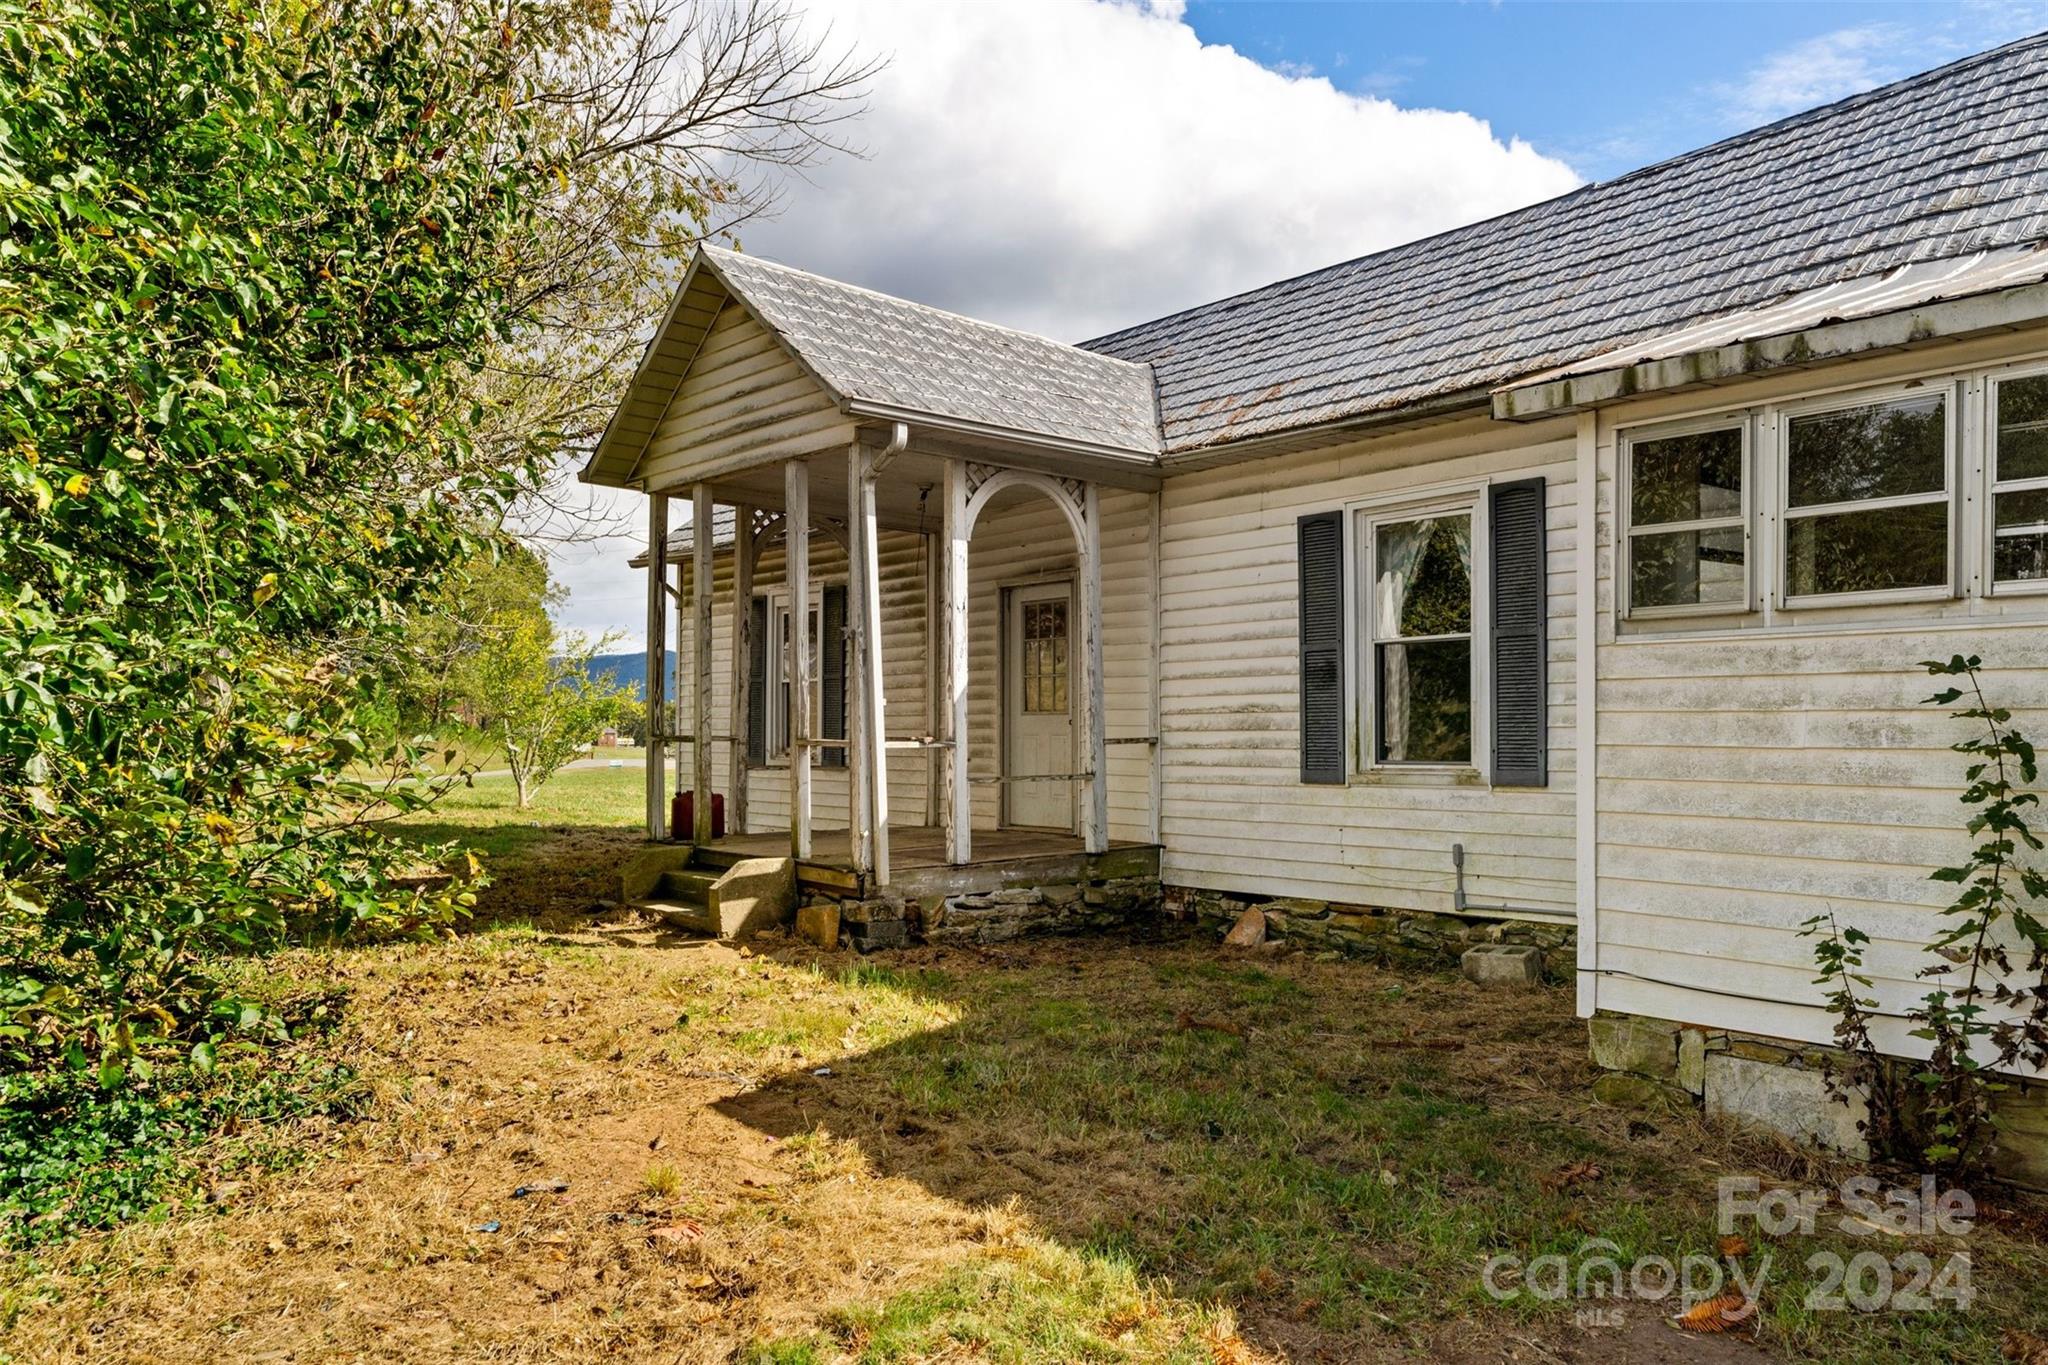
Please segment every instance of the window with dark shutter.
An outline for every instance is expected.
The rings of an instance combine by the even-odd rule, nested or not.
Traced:
[[[1301,782],[1342,784],[1347,772],[1343,694],[1344,606],[1342,512],[1332,511],[1299,517],[1297,526],[1301,689]]]
[[[752,599],[750,613],[747,756],[749,764],[759,767],[767,762],[770,725],[768,716],[769,680],[769,606],[767,597],[757,595]]]
[[[1547,786],[1545,481],[1541,477],[1494,485],[1490,491],[1492,715],[1492,783],[1501,786]]]
[[[819,721],[819,738],[842,740],[846,737],[846,662],[847,590],[844,585],[826,585],[821,592],[820,635],[821,663]],[[845,748],[840,747],[817,750],[817,764],[824,767],[845,767],[847,762]]]

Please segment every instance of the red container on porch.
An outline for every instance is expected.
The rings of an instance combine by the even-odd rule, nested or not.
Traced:
[[[672,799],[670,827],[671,838],[685,839],[693,837],[694,825],[694,791],[685,790],[675,794]],[[726,832],[725,801],[723,794],[713,793],[711,804],[711,832],[714,839],[724,837]]]

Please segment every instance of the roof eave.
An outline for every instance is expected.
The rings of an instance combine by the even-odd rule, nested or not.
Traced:
[[[1490,397],[1495,419],[1522,422],[1570,414],[1636,398],[1724,384],[1772,373],[1849,360],[1857,357],[2048,323],[2048,281],[1931,303],[1855,319],[1829,321],[1791,331],[1622,364],[1550,372],[1496,388]]]
[[[622,399],[614,408],[604,431],[578,476],[579,481],[608,487],[633,488],[638,486],[633,477],[652,432],[628,453],[621,451],[622,442],[614,439],[619,420],[636,394],[641,391],[662,341],[672,326],[700,270],[707,268],[705,252],[700,247],[693,250],[692,259],[675,289],[658,325],[649,338]]]
[[[840,400],[839,409],[856,418],[905,423],[932,431],[1097,460],[1108,460],[1142,471],[1157,471],[1161,454],[1157,448],[1126,447],[962,419],[868,399],[853,397]]]
[[[1326,422],[1297,426],[1239,439],[1168,450],[1159,461],[1165,471],[1190,470],[1248,461],[1383,432],[1421,426],[1487,412],[1492,388],[1483,386],[1448,392]]]

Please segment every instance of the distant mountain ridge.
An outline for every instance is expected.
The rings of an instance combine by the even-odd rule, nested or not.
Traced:
[[[646,694],[646,657],[644,651],[601,654],[593,656],[586,666],[586,674],[594,680],[607,674],[611,675],[615,683],[623,687],[632,687],[643,699]],[[672,695],[677,659],[675,650],[666,654],[668,675]]]

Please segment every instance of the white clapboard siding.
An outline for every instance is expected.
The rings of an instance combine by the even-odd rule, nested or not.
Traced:
[[[635,477],[656,488],[688,483],[693,471],[747,456],[844,449],[855,438],[854,426],[824,390],[802,370],[777,339],[738,303],[728,303],[721,311],[651,437]]]
[[[1577,544],[1572,431],[1564,424],[1519,429],[1468,423],[1168,478],[1161,496],[1159,693],[1164,877],[1171,883],[1218,890],[1309,897],[1399,909],[1450,911],[1454,888],[1451,845],[1465,845],[1467,893],[1473,905],[1565,914],[1574,910],[1574,564]],[[1438,485],[1536,476],[1547,479],[1549,784],[1542,788],[1491,788],[1469,777],[1399,773],[1358,775],[1346,787],[1301,784],[1296,519],[1303,514]],[[1355,601],[1346,608],[1354,669],[1362,647]]]
[[[1766,396],[1787,396],[1812,377],[1604,411],[1598,426],[1599,497],[1594,956],[1595,1006],[1813,1041],[1829,1041],[1832,1029],[1802,925],[1821,914],[1873,935],[1867,964],[1882,1011],[1897,1012],[1929,988],[1914,975],[1932,961],[1922,950],[1955,888],[1929,880],[1929,871],[1966,856],[1966,808],[1958,801],[1966,760],[1948,748],[1968,732],[1925,698],[1947,684],[1927,676],[1918,661],[1961,653],[1982,656],[1986,692],[2026,732],[2048,724],[2048,613],[2040,599],[1872,607],[1818,621],[1810,615],[1732,629],[1615,620],[1615,429],[1720,402],[1732,409]],[[1833,384],[1895,372],[1909,361],[1894,357],[1828,375]],[[1915,1047],[1890,1020],[1883,1036],[1892,1047]]]
[[[997,624],[1001,591],[1008,586],[1074,576],[1074,537],[1063,514],[1042,496],[1030,492],[1001,499],[980,517],[970,548],[970,766],[976,777],[1000,772],[998,681],[1001,653]],[[1109,737],[1152,736],[1152,559],[1150,494],[1103,490],[1105,712]],[[926,541],[918,534],[884,531],[879,540],[886,729],[893,738],[931,734],[926,672],[932,657],[928,644]],[[1109,748],[1111,837],[1120,839],[1152,839],[1151,748],[1141,744]],[[731,735],[731,548],[721,547],[714,562],[713,733]],[[937,813],[927,809],[927,765],[938,760],[916,750],[892,750],[888,756],[890,822],[896,826],[931,823]],[[781,761],[751,770],[748,789],[748,833],[788,828],[788,773]],[[822,830],[843,828],[847,819],[847,771],[813,765],[813,827]],[[846,554],[828,536],[812,534],[812,584],[846,583]],[[766,593],[786,583],[785,551],[779,541],[764,548],[754,576],[755,591]],[[974,828],[996,829],[999,817],[998,787],[980,784],[974,788]],[[677,648],[683,664],[680,715],[689,716],[691,625],[686,611]],[[721,740],[714,750],[714,789],[726,792],[730,770],[729,744]],[[688,743],[683,744],[682,771],[689,772]]]

